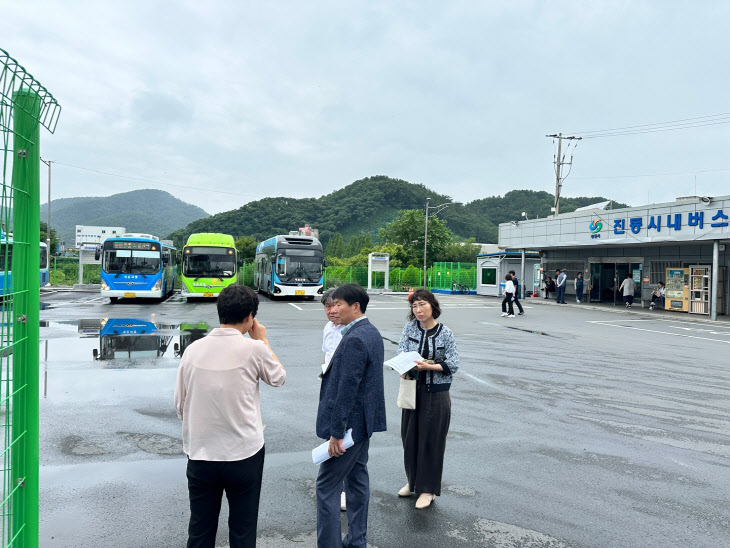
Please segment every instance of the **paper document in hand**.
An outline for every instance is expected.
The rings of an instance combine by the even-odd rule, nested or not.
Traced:
[[[409,352],[405,352],[397,355],[393,358],[384,362],[384,366],[390,367],[400,374],[403,374],[417,366],[413,361],[422,361],[423,359],[419,353],[415,351],[411,351]]]
[[[312,450],[312,459],[314,464],[318,465],[330,458],[328,451],[329,441],[327,441]],[[343,446],[345,450],[351,448],[354,444],[352,437],[352,428],[346,431],[343,441]]]

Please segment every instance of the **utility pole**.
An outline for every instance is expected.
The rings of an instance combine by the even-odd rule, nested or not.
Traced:
[[[427,198],[425,210],[425,222],[424,245],[424,249],[423,272],[423,288],[427,290],[427,242],[428,232],[429,210],[429,206],[430,198]]]
[[[572,136],[566,137],[562,136],[562,132],[557,134],[547,135],[546,136],[554,139],[558,138],[558,146],[557,155],[555,161],[556,185],[554,207],[553,207],[555,216],[559,215],[559,204],[562,182],[567,176],[561,178],[561,169],[562,165],[568,165],[572,166],[572,155],[570,162],[564,162],[564,159],[562,155],[562,140],[581,140],[581,137]]]
[[[51,169],[52,161],[50,160],[47,161],[40,158],[41,162],[42,162],[48,166],[48,187],[47,216],[47,236],[46,240],[47,246],[47,263],[46,267],[49,272],[50,277],[50,257],[52,252],[51,249]]]

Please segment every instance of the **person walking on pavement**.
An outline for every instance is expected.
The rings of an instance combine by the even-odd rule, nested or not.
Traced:
[[[514,305],[516,305],[519,311],[518,315],[523,315],[524,313],[523,307],[522,307],[520,302],[521,292],[519,281],[516,275],[514,270],[510,270],[509,272],[512,277],[512,281],[515,289],[514,296]]]
[[[578,272],[577,276],[574,281],[575,288],[576,294],[576,300],[579,305],[583,297],[584,283],[583,272]]]
[[[633,303],[634,295],[636,284],[632,277],[631,273],[627,273],[626,277],[621,284],[618,291],[623,291],[623,299],[625,303],[627,310],[631,308]]]
[[[179,365],[174,393],[174,401],[178,416],[182,419],[183,449],[187,456],[187,473],[190,508],[187,548],[214,548],[222,499],[225,490],[229,508],[229,548],[248,548],[256,546],[257,524],[265,451],[259,391],[259,380],[277,388],[285,383],[286,372],[266,340],[266,328],[255,319],[258,307],[258,297],[250,288],[240,285],[231,285],[221,291],[216,305],[221,325],[207,336],[192,343],[185,351]]]
[[[501,316],[504,317],[515,318],[513,306],[514,296],[514,285],[511,278],[511,276],[509,273],[505,275],[505,289],[503,293],[504,298],[502,304],[502,312]]]
[[[567,276],[565,272],[558,269],[556,272],[556,302],[562,304],[567,304],[565,300],[565,293]]]
[[[369,297],[363,288],[352,283],[335,289],[332,296],[339,323],[343,325],[342,338],[322,378],[316,426],[316,436],[329,441],[328,453],[331,458],[321,463],[316,483],[317,521],[317,548],[367,548],[367,523],[370,493],[367,463],[370,438],[374,432],[387,431],[383,381],[384,345],[382,336],[365,315]],[[343,540],[341,532],[340,499],[344,482],[346,493],[348,532]],[[353,446],[345,451],[343,441],[347,429],[352,429]]]

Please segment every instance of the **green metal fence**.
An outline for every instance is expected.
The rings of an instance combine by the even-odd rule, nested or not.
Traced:
[[[476,263],[437,262],[429,269],[428,276],[429,284],[432,289],[463,291],[476,289],[476,277],[477,267]]]
[[[433,267],[428,269],[427,280],[430,289],[453,290],[455,282],[463,290],[474,290],[476,286],[476,263],[434,263]],[[325,289],[351,283],[355,283],[364,287],[368,287],[368,267],[350,267],[330,266],[325,269]],[[411,266],[404,268],[391,268],[389,272],[389,288],[394,291],[407,291],[412,288],[417,289],[423,287],[423,269]],[[372,288],[384,288],[385,273],[381,272],[372,273],[373,278],[372,283]]]
[[[2,140],[2,194],[0,198],[0,217],[2,221],[0,244],[2,287],[0,329],[0,405],[3,475],[0,503],[0,546],[38,547],[39,443],[39,386],[40,198],[40,159],[39,138],[41,125],[53,133],[60,113],[60,107],[51,94],[29,74],[4,50],[0,49],[0,133]]]

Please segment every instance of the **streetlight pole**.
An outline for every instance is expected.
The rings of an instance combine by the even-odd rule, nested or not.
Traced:
[[[48,166],[48,190],[47,213],[47,236],[46,240],[47,246],[47,263],[46,268],[50,271],[51,240],[51,173],[52,161],[50,160],[47,161],[40,158],[41,162],[42,162]]]
[[[441,204],[437,206],[429,206],[430,198],[427,198],[425,212],[425,222],[424,245],[424,253],[423,276],[424,284],[423,282],[424,289],[427,289],[427,244],[428,232],[429,210],[434,208],[434,216],[450,205],[460,204],[462,202],[450,202]]]
[[[423,273],[423,288],[427,290],[427,244],[428,230],[429,210],[429,206],[430,198],[427,198],[425,210],[425,222],[424,245]]]

